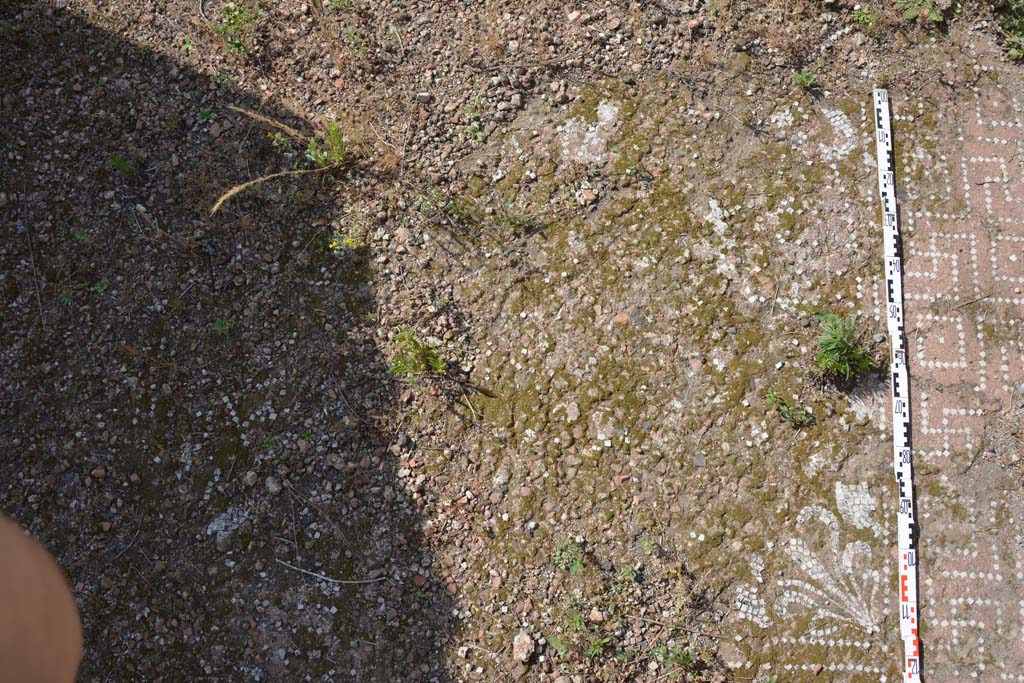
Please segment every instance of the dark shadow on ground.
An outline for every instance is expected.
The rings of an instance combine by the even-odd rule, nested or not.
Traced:
[[[356,215],[375,221],[374,197],[334,178],[312,174],[261,187],[235,200],[215,219],[207,211],[218,194],[235,183],[293,166],[275,147],[266,126],[226,110],[229,103],[257,111],[308,133],[312,126],[271,103],[256,101],[225,80],[210,78],[41,3],[5,2],[0,7],[0,436],[0,507],[54,551],[68,574],[83,615],[87,645],[81,681],[377,681],[448,680],[442,648],[453,626],[450,596],[431,573],[412,479],[398,474],[415,447],[394,428],[398,394],[373,335],[375,302],[371,256],[362,248],[327,250],[333,222]],[[380,580],[353,584],[327,583],[280,563],[343,580]]]

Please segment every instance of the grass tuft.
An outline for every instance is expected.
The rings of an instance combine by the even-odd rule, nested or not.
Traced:
[[[817,77],[815,73],[808,69],[801,69],[793,73],[794,82],[799,86],[805,89],[812,89],[817,83]]]
[[[251,50],[249,45],[254,31],[253,27],[256,17],[256,11],[246,4],[238,5],[234,3],[229,3],[223,7],[220,22],[214,27],[214,31],[221,35],[224,39],[226,48],[232,52],[248,55]]]
[[[1024,0],[1007,0],[1001,6],[997,14],[997,21],[1003,33],[1003,41],[1010,58],[1016,60],[1024,60]]]
[[[797,429],[808,426],[814,422],[814,417],[805,410],[799,403],[795,406],[792,405],[783,398],[777,395],[771,387],[766,391],[766,401],[769,408],[778,412],[783,419]]]
[[[319,168],[335,168],[344,165],[347,158],[347,143],[342,133],[340,125],[335,122],[327,123],[326,131],[323,136],[314,136],[309,141],[306,152],[307,158]]]
[[[390,369],[390,373],[410,378],[427,375],[444,375],[447,371],[447,364],[434,349],[428,346],[415,337],[412,331],[407,329],[402,332],[397,336],[398,352]]]
[[[843,319],[832,312],[819,316],[823,323],[823,332],[818,339],[818,349],[815,359],[815,365],[822,373],[831,378],[844,381],[849,381],[860,374],[875,366],[875,362],[864,348],[858,344],[855,325],[853,318]]]

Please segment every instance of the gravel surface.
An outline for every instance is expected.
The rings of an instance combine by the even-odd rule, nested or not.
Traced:
[[[838,492],[818,479],[885,453],[876,418],[886,390],[877,372],[848,393],[810,376],[818,309],[861,313],[867,345],[882,354],[872,294],[878,264],[867,222],[854,222],[850,202],[870,218],[873,188],[862,159],[870,84],[883,81],[942,100],[975,77],[958,58],[968,30],[989,30],[969,12],[946,38],[880,7],[874,29],[857,24],[847,3],[561,2],[251,2],[253,18],[230,24],[231,9],[219,0],[15,1],[0,6],[0,306],[0,507],[54,551],[69,576],[86,625],[82,681],[433,681],[752,680],[729,670],[719,648],[735,616],[737,583],[751,579],[748,553],[791,519],[786,501]],[[445,364],[444,373],[392,374],[407,329]],[[810,406],[815,424],[800,431],[779,420],[763,398],[769,386]],[[334,122],[346,139],[346,159],[325,169],[310,159],[310,138],[322,147]],[[793,70],[814,69],[820,82],[809,92],[793,85]],[[210,208],[233,186],[276,173],[229,199],[215,215]]]

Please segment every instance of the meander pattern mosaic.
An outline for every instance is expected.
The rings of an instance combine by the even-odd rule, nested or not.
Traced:
[[[930,681],[1024,681],[1024,538],[1019,530],[1022,508],[1019,427],[1024,410],[1024,344],[1019,323],[1024,309],[1024,83],[1019,69],[991,60],[990,47],[974,48],[974,85],[951,104],[904,98],[891,88],[905,267],[903,285],[911,384],[913,435],[920,531],[920,591],[923,677]],[[735,591],[735,630],[722,648],[730,666],[756,680],[800,680],[823,676],[826,680],[899,681],[902,649],[896,617],[894,510],[896,495],[892,483],[865,473],[866,481],[836,481],[830,505],[809,504],[800,509],[788,533],[766,545],[767,552],[750,557],[751,581]],[[870,91],[866,91],[853,143],[839,116],[824,111],[836,133],[836,143],[819,150],[824,160],[837,153],[864,157],[864,182],[870,193],[851,188],[846,193],[872,203],[857,214],[877,224]],[[880,266],[876,282],[857,285],[860,313],[880,322],[886,299]],[[868,394],[860,408],[869,411],[881,432],[891,428],[887,407]]]

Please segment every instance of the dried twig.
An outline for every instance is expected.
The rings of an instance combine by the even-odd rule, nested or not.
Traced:
[[[335,584],[365,584],[378,582],[387,579],[386,575],[371,579],[351,580],[347,580],[337,579],[303,569],[278,558],[274,558],[276,562],[288,568],[303,574]]]
[[[46,324],[38,281],[38,273],[34,258],[34,251],[31,233],[31,229],[26,229],[26,236],[28,241],[30,254],[30,259],[33,272],[33,281],[39,312],[41,329],[45,331]]]
[[[679,631],[699,635],[717,640],[721,638],[721,634],[713,634],[698,630],[688,628],[674,624],[670,624],[638,615],[627,613],[627,616],[649,623],[665,627],[671,630]]]
[[[120,557],[132,547],[133,547],[136,541],[139,536],[141,529],[141,522],[139,527],[136,531],[131,541],[112,557],[108,562],[112,562]]]
[[[308,137],[303,135],[295,129],[287,125],[265,116],[256,112],[233,105],[228,105],[227,108],[231,110],[268,125],[278,128],[297,140],[301,142],[307,141]]]
[[[291,484],[285,482],[285,486],[292,495],[312,508],[322,516],[342,537],[347,543],[349,541],[340,525],[332,518],[319,506],[312,501],[296,491]]]
[[[219,197],[211,210],[211,215],[216,213],[226,201],[248,188],[266,181],[280,177],[310,173],[324,172],[334,167],[328,166],[311,169],[299,169],[281,172],[272,174],[251,180],[233,187]]]
[[[966,302],[958,305],[954,307],[954,310],[959,310],[970,305],[980,302],[989,298],[993,295],[987,293],[986,295],[980,296]]]

